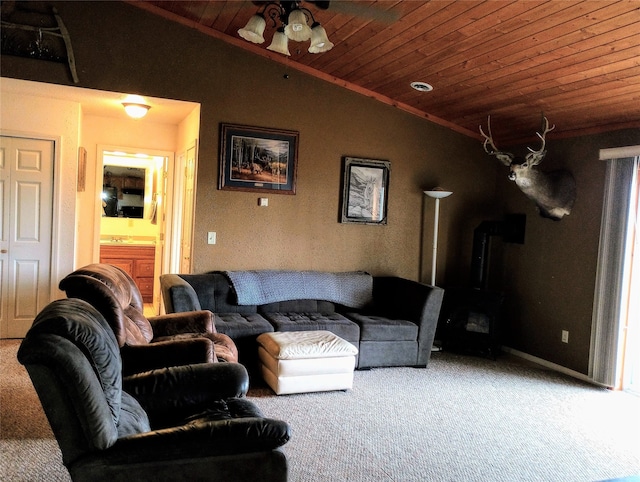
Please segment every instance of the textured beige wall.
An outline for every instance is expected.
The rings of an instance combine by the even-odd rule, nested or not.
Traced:
[[[376,273],[393,273],[416,279],[419,275],[421,238],[423,231],[430,241],[431,229],[422,227],[423,190],[439,182],[456,191],[457,201],[448,206],[462,208],[469,193],[475,190],[474,179],[492,181],[491,168],[484,170],[480,163],[471,166],[469,151],[476,147],[477,143],[365,98],[295,73],[287,80],[278,79],[279,70],[273,74],[276,87],[301,96],[298,101],[291,100],[289,110],[296,113],[294,120],[275,121],[278,109],[261,115],[254,121],[243,116],[234,121],[299,130],[300,138],[296,196],[216,190],[218,136],[203,136],[201,142],[195,249],[195,270],[212,269],[286,268],[344,270],[363,269]],[[368,226],[339,223],[342,170],[342,159],[345,155],[391,161],[387,226]],[[451,230],[452,218],[447,216],[443,205],[442,237],[443,255],[446,256],[446,236]],[[252,105],[260,99],[249,95],[239,106],[239,113],[251,112]],[[206,231],[217,231],[219,244],[211,246],[205,244]],[[257,200],[261,195],[269,198],[269,207],[258,207]],[[316,91],[323,101],[318,103],[304,93]],[[428,204],[427,222],[433,222],[433,208]],[[476,173],[472,178],[464,174],[470,169]],[[203,124],[208,122],[203,107]],[[487,197],[494,195],[492,185]],[[453,149],[454,143],[465,148]]]

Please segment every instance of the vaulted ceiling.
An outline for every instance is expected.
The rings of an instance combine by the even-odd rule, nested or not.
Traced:
[[[389,104],[471,136],[478,136],[478,128],[490,114],[494,137],[501,145],[530,140],[541,127],[541,114],[557,127],[548,138],[590,134],[625,128],[640,128],[640,2],[602,0],[540,0],[514,1],[492,0],[371,1],[365,0],[318,2],[301,2],[325,28],[335,47],[326,53],[312,54],[307,52],[309,43],[288,42],[291,58],[266,50],[275,28],[267,21],[264,45],[254,45],[242,39],[236,33],[265,2],[239,1],[189,1],[143,0],[130,3],[251,51]],[[418,92],[409,86],[415,80],[433,85],[432,92]]]

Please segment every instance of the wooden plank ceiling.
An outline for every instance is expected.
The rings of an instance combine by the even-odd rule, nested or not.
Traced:
[[[321,9],[312,1],[301,2],[325,28],[335,47],[327,53],[313,54],[307,53],[308,43],[289,42],[290,58],[266,50],[275,29],[268,21],[265,33],[266,43],[258,46],[245,41],[236,34],[259,9],[257,1],[175,1],[145,0],[130,2],[142,8],[192,27],[241,47],[393,105],[471,136],[477,136],[479,127],[491,115],[493,132],[498,146],[530,141],[541,126],[541,112],[557,127],[548,138],[590,134],[625,128],[640,128],[640,1],[584,0],[473,1],[447,0],[417,1],[330,1],[328,9]],[[427,82],[435,88],[431,93],[417,92],[408,85],[414,81]]]

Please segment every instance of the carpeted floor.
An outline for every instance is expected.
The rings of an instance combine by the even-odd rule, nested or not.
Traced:
[[[355,372],[354,390],[276,397],[268,388],[253,388],[248,395],[267,415],[288,421],[292,428],[292,439],[283,449],[289,458],[291,482],[440,481],[597,481],[640,474],[640,397],[601,389],[550,371],[515,362],[506,357],[494,361],[445,353],[434,353],[429,369],[389,368]],[[26,373],[15,360],[18,341],[0,340],[0,479],[13,481],[70,480],[60,461],[60,454]]]

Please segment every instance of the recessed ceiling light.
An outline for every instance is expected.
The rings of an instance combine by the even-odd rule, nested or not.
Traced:
[[[433,88],[430,84],[423,82],[413,82],[409,85],[414,89],[421,92],[429,92],[433,90]]]

